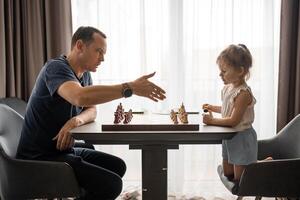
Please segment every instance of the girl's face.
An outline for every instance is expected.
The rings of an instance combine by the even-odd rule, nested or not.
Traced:
[[[228,84],[235,84],[233,85],[240,83],[243,77],[242,75],[243,73],[242,67],[241,69],[237,69],[231,66],[230,66],[223,64],[224,65],[219,65],[220,73],[219,75],[223,81],[225,85]]]

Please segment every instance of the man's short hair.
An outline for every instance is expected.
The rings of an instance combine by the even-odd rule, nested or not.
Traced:
[[[81,40],[87,45],[94,41],[93,35],[94,33],[98,33],[100,35],[104,38],[106,38],[106,35],[104,33],[97,29],[93,27],[87,26],[80,26],[73,35],[72,37],[71,48],[72,50],[78,40]]]

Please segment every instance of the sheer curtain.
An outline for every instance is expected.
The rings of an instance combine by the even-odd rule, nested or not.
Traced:
[[[122,82],[134,79],[140,75],[156,71],[156,75],[151,80],[162,86],[167,91],[167,99],[160,103],[154,103],[143,98],[136,97],[114,101],[98,106],[100,116],[102,110],[109,110],[113,112],[119,102],[123,103],[125,108],[130,108],[152,112],[157,111],[166,111],[178,107],[183,101],[188,111],[200,111],[202,103],[220,104],[220,92],[223,85],[218,75],[219,71],[215,62],[218,55],[227,45],[241,43],[246,44],[252,53],[254,59],[254,63],[249,83],[257,100],[255,108],[256,116],[254,126],[260,139],[270,137],[275,134],[275,126],[277,81],[280,0],[245,0],[241,1],[229,0],[211,0],[207,1],[193,0],[113,0],[72,0],[73,24],[74,31],[81,25],[89,25],[97,27],[107,35],[108,48],[105,61],[93,76],[95,83],[105,84]],[[221,147],[217,145],[204,146],[196,145],[186,145],[177,150],[169,150],[169,193],[177,195],[218,195],[219,190],[213,187],[218,181],[216,170],[217,164],[221,162]],[[132,185],[140,186],[140,152],[128,150],[128,146],[98,146],[99,149],[121,156],[127,162],[128,171],[124,179],[125,186]]]

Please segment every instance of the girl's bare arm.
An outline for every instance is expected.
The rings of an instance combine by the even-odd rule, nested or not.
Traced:
[[[222,118],[215,118],[211,116],[213,115],[206,115],[203,117],[203,121],[205,124],[212,125],[223,126],[234,127],[239,124],[249,104],[251,104],[252,100],[252,98],[251,94],[247,91],[241,91],[237,97],[235,99],[234,104],[234,108],[232,113],[230,117]]]
[[[217,113],[221,113],[221,106],[207,104],[203,104],[202,108],[204,109],[208,109],[206,110]]]

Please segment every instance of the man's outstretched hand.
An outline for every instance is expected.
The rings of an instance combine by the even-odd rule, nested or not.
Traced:
[[[133,89],[133,93],[139,96],[147,97],[147,98],[151,99],[156,102],[159,100],[163,100],[166,98],[164,90],[150,81],[148,79],[154,76],[155,74],[155,72],[150,74],[142,76],[134,81],[133,82],[129,82],[130,87]]]

